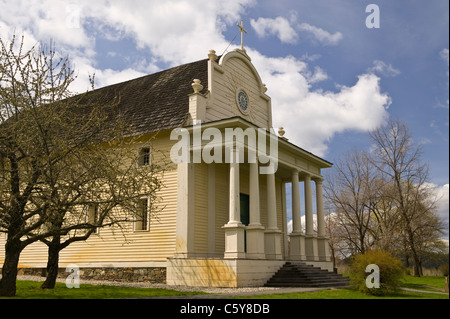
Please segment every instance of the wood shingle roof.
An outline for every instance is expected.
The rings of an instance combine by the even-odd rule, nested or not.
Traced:
[[[87,99],[91,101],[99,99],[103,103],[114,100],[115,98],[119,98],[118,109],[124,116],[127,125],[130,125],[131,129],[133,135],[137,135],[180,127],[186,121],[189,111],[189,94],[193,93],[192,84],[194,79],[200,79],[204,89],[199,93],[206,93],[208,85],[208,59],[202,60],[182,65],[152,74],[124,82],[97,89],[91,92],[87,95]]]

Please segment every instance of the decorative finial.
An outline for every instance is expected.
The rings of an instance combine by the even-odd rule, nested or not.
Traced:
[[[216,51],[214,50],[210,50],[208,56],[210,60],[214,62],[215,61],[217,60],[218,56],[216,55]]]
[[[262,84],[263,86],[263,91],[264,93],[267,92],[268,88],[267,90],[266,84]]]
[[[279,136],[283,138],[285,133],[285,131],[283,127],[279,127],[278,134],[281,135]]]
[[[203,85],[201,85],[201,81],[198,79],[194,79],[192,84],[193,90],[194,88],[194,93],[198,93],[203,89]]]
[[[241,34],[241,50],[244,50],[243,41],[243,37],[244,31],[247,35],[247,31],[244,29],[243,20],[241,20],[241,24],[239,25],[238,23],[237,26],[239,27]]]

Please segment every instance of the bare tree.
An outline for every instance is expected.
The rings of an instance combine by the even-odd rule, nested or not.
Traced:
[[[37,204],[32,199],[40,185],[40,181],[45,164],[43,148],[52,146],[43,143],[39,136],[46,133],[49,128],[41,125],[39,119],[50,114],[38,111],[39,106],[48,104],[67,97],[68,88],[73,78],[73,72],[65,59],[48,61],[46,53],[34,47],[29,50],[24,49],[23,40],[17,44],[15,36],[9,44],[0,39],[0,105],[1,109],[0,138],[1,184],[0,207],[0,230],[7,233],[5,248],[5,256],[0,283],[0,296],[15,296],[15,283],[19,258],[21,251],[34,240],[28,239],[23,239],[29,232],[40,227],[45,222],[41,217],[48,207],[48,202]]]
[[[368,207],[377,189],[376,176],[371,165],[367,158],[367,154],[363,152],[352,151],[334,165],[333,172],[326,176],[327,180],[325,184],[324,191],[325,198],[331,206],[335,214],[334,224],[341,228],[340,232],[341,236],[345,233],[345,239],[349,246],[351,253],[364,253],[368,247],[372,245],[373,239],[369,230],[372,220],[372,214]]]
[[[401,233],[404,239],[406,249],[405,254],[409,254],[413,257],[411,246],[409,237],[410,231],[414,237],[415,251],[418,258],[418,266],[415,266],[415,262],[413,258],[413,267],[414,271],[418,271],[418,275],[423,276],[423,271],[422,266],[424,257],[434,251],[439,250],[442,246],[441,238],[444,233],[444,224],[443,222],[436,213],[436,199],[433,195],[433,188],[425,183],[420,189],[413,188],[415,194],[413,199],[412,196],[407,196],[412,203],[409,206],[408,216],[409,224],[406,223],[404,217],[402,220],[403,224],[403,228]],[[406,224],[411,228],[409,233]]]
[[[422,272],[421,268],[422,258],[438,246],[444,226],[436,214],[436,199],[428,182],[429,174],[427,165],[421,163],[421,146],[415,147],[409,134],[406,124],[398,121],[390,121],[387,125],[374,131],[370,134],[373,144],[370,154],[363,152],[352,151],[336,163],[333,171],[328,175],[324,190],[325,198],[330,206],[333,218],[330,218],[330,228],[329,233],[334,251],[346,254],[364,253],[366,249],[374,247],[393,252],[404,256],[406,263],[413,262],[414,275],[419,276]]]
[[[75,78],[68,57],[59,57],[53,46],[35,46],[28,50],[24,50],[23,41],[17,41],[15,36],[8,44],[0,38],[0,232],[6,233],[5,256],[0,283],[0,296],[15,296],[17,271],[20,254],[26,246],[38,241],[44,241],[49,247],[49,280],[43,287],[53,286],[59,251],[73,242],[86,239],[96,228],[114,224],[121,221],[136,221],[136,209],[135,200],[144,195],[154,198],[156,190],[161,186],[156,165],[136,165],[136,153],[131,150],[134,141],[132,137],[125,138],[129,133],[116,99],[106,100],[88,93],[72,97],[68,88]],[[97,211],[94,218],[87,218],[85,206],[96,205]]]
[[[333,268],[337,268],[337,264],[340,259],[344,259],[348,257],[351,253],[349,250],[349,245],[347,239],[347,234],[337,218],[337,214],[333,212],[326,215],[325,221],[325,228],[328,239],[329,238],[328,242],[331,254],[331,258],[333,263]]]
[[[406,124],[399,121],[391,121],[385,126],[377,129],[370,133],[371,140],[374,144],[372,162],[391,184],[391,191],[384,194],[385,199],[394,203],[395,209],[401,220],[405,243],[412,256],[414,276],[420,276],[420,238],[419,231],[424,225],[422,218],[429,212],[433,212],[434,203],[430,201],[426,186],[429,178],[429,173],[428,166],[421,162],[422,151],[420,146],[414,146]]]
[[[399,244],[402,240],[401,217],[400,219],[397,213],[396,204],[391,197],[393,185],[385,180],[381,174],[378,174],[376,186],[375,187],[377,190],[371,198],[368,204],[368,209],[372,212],[373,220],[370,226],[370,232],[374,242],[374,246],[377,248],[390,251],[401,250]]]
[[[29,237],[38,235],[40,231],[50,231],[56,234],[40,240],[48,246],[47,278],[40,288],[54,288],[58,272],[59,252],[74,242],[85,241],[94,233],[105,227],[116,226],[120,228],[124,223],[135,222],[146,223],[155,218],[159,210],[157,191],[162,187],[161,178],[164,166],[155,164],[139,165],[139,159],[133,151],[134,147],[134,138],[127,141],[109,143],[79,149],[60,163],[60,167],[51,167],[53,179],[46,175],[44,181],[47,191],[41,193],[46,197],[38,199],[50,202],[46,215],[47,221],[44,226],[35,233],[28,234]],[[147,210],[149,215],[143,216],[140,209],[139,202],[144,195],[148,202]]]

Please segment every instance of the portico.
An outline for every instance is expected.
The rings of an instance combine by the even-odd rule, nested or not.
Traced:
[[[328,242],[325,232],[325,221],[323,208],[322,177],[312,177],[310,173],[306,172],[300,172],[294,169],[292,172],[292,212],[293,230],[289,235],[291,244],[289,258],[291,260],[314,261],[330,261]],[[303,233],[301,222],[300,201],[299,183],[301,182],[298,176],[301,176],[304,184],[305,218],[306,226]],[[312,184],[312,180],[315,184],[316,214],[317,228],[314,230],[313,202]]]
[[[302,261],[330,269],[331,265],[326,234],[323,208],[321,168],[328,168],[331,164],[301,149],[280,137],[276,137],[278,144],[277,169],[263,174],[261,168],[266,167],[267,161],[254,154],[255,150],[246,142],[240,146],[224,144],[221,149],[224,161],[229,157],[230,163],[211,163],[207,165],[200,163],[179,163],[177,226],[177,250],[173,258],[168,258],[168,283],[175,282],[192,285],[241,286],[262,285],[286,261]],[[216,241],[215,249],[201,250],[198,242],[199,230],[197,217],[199,213],[194,206],[196,180],[200,176],[202,180],[207,180],[207,214],[203,215],[207,220],[206,238]],[[258,128],[239,117],[202,125],[202,132],[212,126],[221,130],[226,127]],[[292,209],[293,230],[288,234],[288,207]],[[286,183],[292,184],[291,198],[286,198]],[[301,222],[301,206],[304,206],[305,228]],[[217,181],[218,176],[226,177],[227,183]],[[243,195],[248,197],[248,204],[242,203]],[[254,162],[245,162],[251,158],[256,158]],[[218,220],[225,220],[223,225],[218,224]],[[260,271],[249,271],[256,266]],[[207,147],[207,143],[203,143],[201,147]],[[314,229],[314,219],[318,221]],[[299,192],[302,184],[303,194]],[[221,252],[217,247],[224,247]],[[243,217],[247,213],[248,219]]]
[[[192,153],[187,156],[192,162],[178,164],[176,249],[172,257],[167,258],[167,283],[176,285],[237,287],[262,285],[287,261],[300,261],[310,263],[332,271],[324,225],[321,169],[328,168],[333,165],[288,141],[281,128],[277,135],[272,128],[272,114],[271,99],[266,93],[267,89],[247,54],[241,36],[241,47],[218,58],[214,50],[209,51],[207,93],[201,93],[204,87],[199,79],[194,79],[192,85],[194,92],[189,95],[189,116],[184,128],[193,138],[187,138]],[[287,229],[289,210],[292,214],[293,230],[289,233]],[[232,130],[239,132],[230,140],[221,138]],[[291,198],[286,198],[286,184],[292,184]],[[305,228],[302,227],[301,218],[304,209]],[[314,229],[314,211],[316,211],[317,229]],[[260,137],[265,135],[269,138],[262,143]],[[240,28],[242,37],[245,31],[241,22]],[[252,143],[256,136],[258,142]]]

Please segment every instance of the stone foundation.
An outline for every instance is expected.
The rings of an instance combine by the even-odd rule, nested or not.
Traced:
[[[119,282],[139,282],[162,283],[166,283],[166,267],[134,268],[130,267],[118,268],[95,268],[81,267],[79,272],[81,280],[97,280]],[[46,273],[46,268],[18,268],[18,275],[35,276],[42,276],[44,280]],[[60,268],[58,272],[58,278],[65,279],[69,274],[65,268]]]

